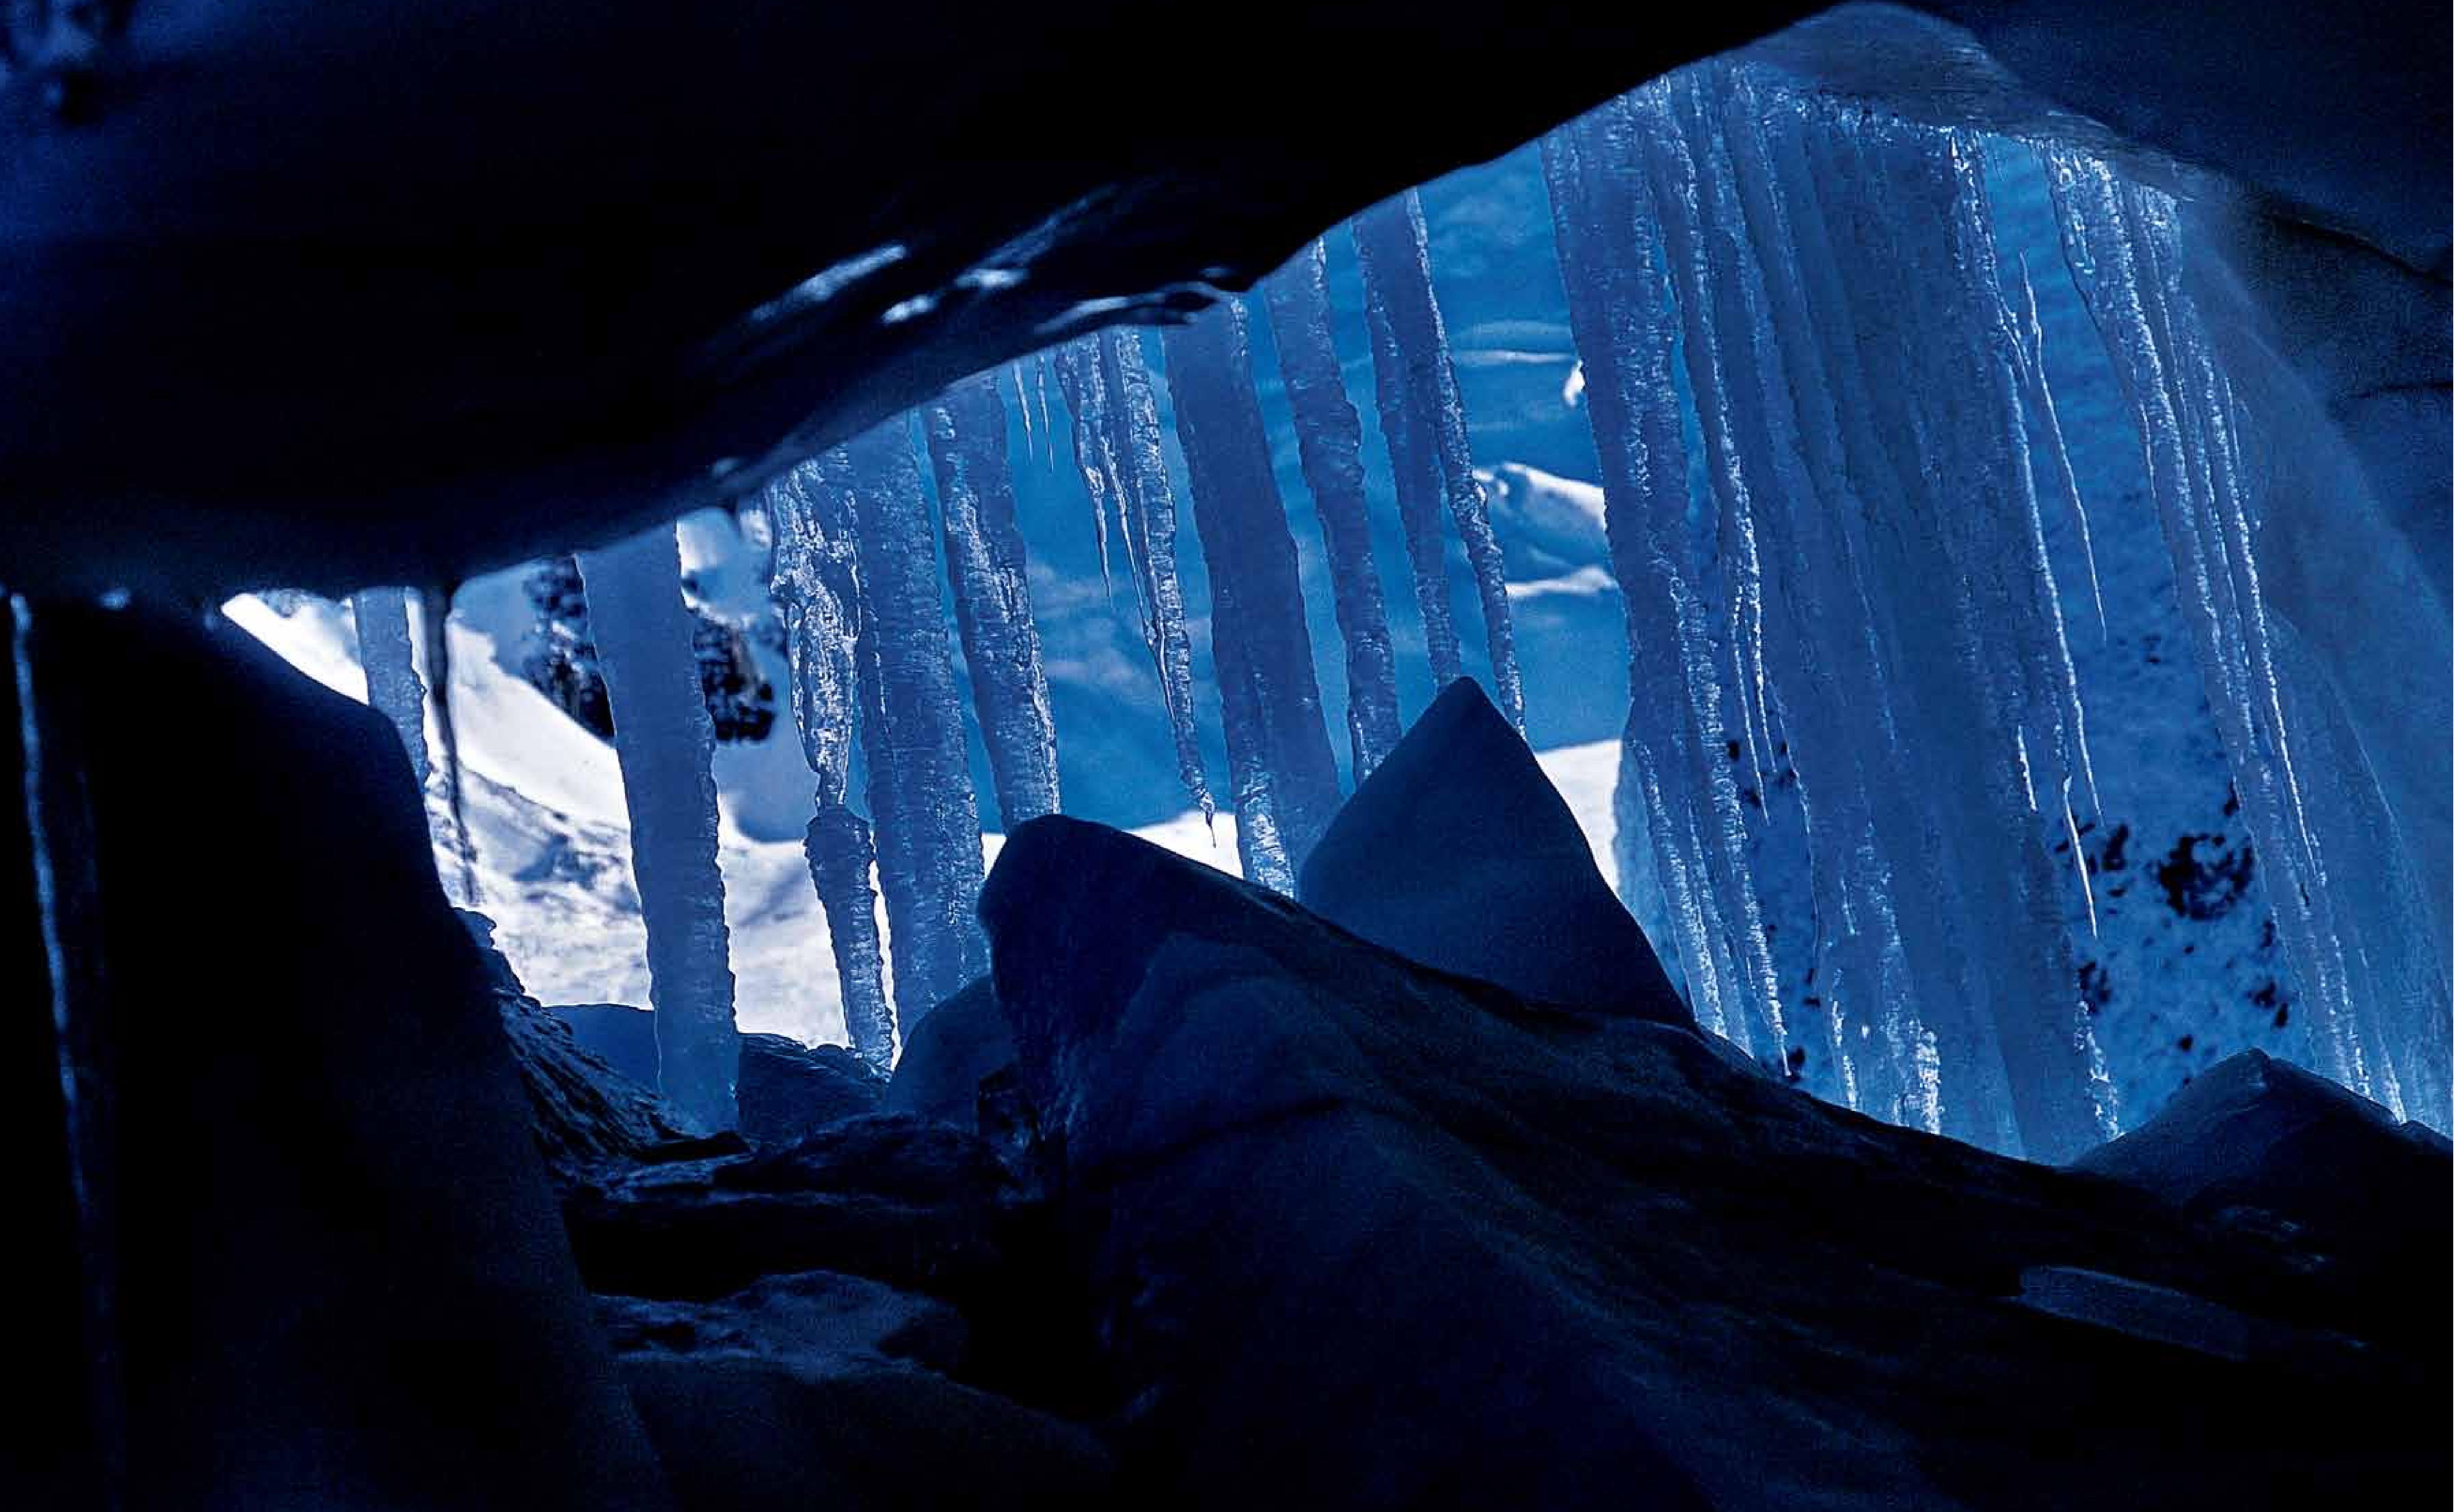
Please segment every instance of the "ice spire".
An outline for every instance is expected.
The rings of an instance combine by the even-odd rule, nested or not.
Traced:
[[[1191,646],[1183,590],[1176,558],[1177,508],[1162,448],[1162,434],[1138,334],[1113,328],[1060,347],[1055,361],[1060,388],[1073,419],[1073,450],[1088,494],[1118,499],[1133,563],[1141,633],[1171,727],[1180,781],[1208,822],[1214,811],[1194,716]]]
[[[633,871],[645,930],[661,1091],[687,1114],[710,1130],[733,1127],[739,1050],[718,847],[718,798],[711,769],[715,735],[700,684],[691,621],[682,595],[679,550],[674,530],[667,524],[618,543],[578,555],[609,706],[630,825]]]
[[[937,486],[949,577],[979,724],[992,766],[1002,828],[1007,831],[1060,807],[1056,743],[1007,451],[1007,419],[993,375],[951,385],[925,412],[924,422]]]
[[[1396,685],[1395,661],[1381,582],[1374,562],[1361,460],[1360,417],[1345,392],[1334,341],[1324,244],[1318,238],[1264,283],[1279,366],[1294,419],[1302,470],[1320,521],[1336,612],[1346,653],[1348,729],[1355,779],[1360,783],[1379,765],[1402,734]]]
[[[1233,297],[1162,335],[1166,369],[1213,596],[1212,640],[1235,790],[1240,861],[1248,878],[1292,894],[1295,877],[1341,799],[1336,767],[1324,728],[1295,548],[1277,484],[1251,373],[1243,305]]]
[[[399,732],[420,789],[424,788],[431,771],[424,726],[425,689],[414,662],[405,591],[398,587],[373,587],[360,590],[351,601],[369,704],[392,722]]]
[[[847,804],[855,729],[857,681],[855,649],[865,629],[854,530],[844,491],[827,487],[816,463],[807,463],[774,481],[765,493],[769,590],[785,627],[791,678],[790,705],[808,763],[816,776],[815,811],[805,836],[805,857],[828,927],[848,1038],[855,1054],[883,1073],[895,1059],[895,1021],[885,994],[881,940],[870,876],[876,858],[870,828]]]
[[[1437,520],[1444,503],[1466,553],[1481,602],[1497,705],[1515,726],[1524,727],[1524,695],[1515,654],[1502,552],[1493,533],[1483,485],[1474,475],[1463,410],[1441,311],[1432,285],[1427,233],[1417,193],[1412,190],[1358,215],[1351,225],[1363,279],[1374,351],[1378,407],[1391,454],[1437,684],[1459,676],[1458,650],[1447,609],[1444,562]]]
[[[822,456],[815,468],[815,491],[831,494],[826,510],[852,521],[864,610],[854,653],[861,736],[891,953],[896,1015],[903,1033],[986,970],[986,945],[973,912],[983,875],[981,830],[945,624],[929,510],[907,422],[901,416]]]

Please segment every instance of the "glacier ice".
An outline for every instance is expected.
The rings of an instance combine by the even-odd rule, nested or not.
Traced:
[[[669,525],[578,556],[607,692],[630,827],[632,866],[645,929],[661,1090],[686,1114],[710,1130],[733,1127],[739,1053],[721,873],[717,862],[719,813],[711,767],[715,732],[701,689],[674,530]]]
[[[1401,733],[1395,662],[1383,595],[1373,556],[1359,414],[1345,393],[1334,339],[1324,244],[1318,238],[1263,283],[1282,378],[1293,415],[1303,475],[1319,516],[1333,589],[1335,613],[1345,647],[1348,694],[1346,713],[1354,777],[1361,784],[1398,743]]]
[[[1270,449],[1253,382],[1243,304],[1233,298],[1161,335],[1167,374],[1212,592],[1212,644],[1230,760],[1243,874],[1282,893],[1294,893],[1297,873],[1340,805],[1341,790],[1324,725],[1294,543],[1273,471]]]

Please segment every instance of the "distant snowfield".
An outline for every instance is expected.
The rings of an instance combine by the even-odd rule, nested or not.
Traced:
[[[464,803],[480,895],[473,906],[497,922],[497,941],[530,992],[546,1003],[648,1003],[644,934],[629,868],[627,823],[615,754],[524,682],[502,671],[491,636],[454,621],[449,629],[453,711],[464,777]],[[798,841],[761,842],[746,837],[727,812],[720,844],[739,1023],[745,1031],[786,1034],[807,1043],[845,1041],[842,1012],[828,935]],[[309,676],[355,700],[365,701],[354,626],[346,605],[310,598],[287,615],[249,595],[224,605],[227,617]],[[1573,811],[1607,880],[1616,880],[1611,846],[1618,744],[1606,741],[1538,753],[1540,762]],[[1237,873],[1234,821],[1224,813],[1208,830],[1197,811],[1132,831],[1169,851]],[[428,793],[430,827],[439,838],[438,864],[449,889],[458,887],[440,771]],[[984,859],[993,862],[1003,836],[984,834]],[[441,763],[430,707],[429,745]]]

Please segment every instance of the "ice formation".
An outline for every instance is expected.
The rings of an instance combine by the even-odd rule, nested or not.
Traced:
[[[718,849],[718,796],[711,769],[715,732],[701,691],[691,623],[682,594],[679,550],[673,529],[664,527],[579,556],[610,706],[630,828],[633,870],[645,921],[661,1089],[683,1112],[711,1130],[733,1127],[739,1050]]]
[[[2449,1099],[2447,990],[2420,938],[2435,926],[2418,901],[2365,759],[2322,673],[2297,662],[2291,636],[2265,605],[2255,549],[2266,460],[2182,274],[2181,220],[2176,201],[2159,190],[2120,179],[2105,163],[2060,147],[2042,153],[2068,265],[2128,397],[2208,703],[2216,714],[2287,954],[2300,986],[2314,1052],[2327,1074],[2399,1112],[2446,1123]]]
[[[1100,499],[1115,499],[1125,521],[1141,633],[1169,721],[1180,783],[1208,821],[1214,810],[1195,720],[1191,643],[1184,592],[1176,559],[1177,507],[1163,452],[1162,432],[1138,335],[1112,329],[1058,348],[1055,362],[1061,391],[1073,420],[1073,445],[1078,470],[1097,510]]]
[[[1060,807],[1055,738],[1008,458],[1006,413],[993,374],[955,383],[927,409],[923,418],[937,485],[951,588],[978,720],[992,766],[1002,828],[1009,830]]]
[[[804,839],[805,857],[827,924],[849,1042],[857,1056],[881,1071],[892,1066],[896,1052],[895,1020],[885,994],[883,955],[870,873],[877,858],[870,826],[848,807],[857,699],[856,646],[864,631],[864,611],[849,499],[841,488],[830,488],[814,461],[781,478],[766,492],[764,517],[769,550],[768,587],[786,629],[792,715],[808,763],[816,777],[814,810]]]
[[[2038,517],[2020,340],[1997,276],[1975,140],[1798,94],[1744,68],[1714,64],[1615,101],[1545,139],[1545,166],[1633,648],[1629,763],[1681,970],[1701,1020],[1762,1055],[1780,1054],[1811,1018],[1836,1056],[1843,1096],[1878,1114],[2043,1158],[2062,1158],[2103,1137],[2113,1115],[2081,1008],[2060,889],[2081,886],[2048,849],[2090,795],[2083,729]],[[1770,766],[1780,759],[1798,774],[1819,932],[1815,1008],[1780,1000],[1748,855]],[[1691,440],[1703,447],[1707,508],[1691,514]]]
[[[983,868],[978,810],[966,754],[962,715],[944,622],[931,524],[907,421],[901,416],[822,456],[808,483],[831,496],[829,512],[851,521],[863,609],[853,650],[859,730],[890,948],[896,1018],[904,1032],[986,970],[985,945],[972,911]]]
[[[1514,647],[1501,548],[1491,530],[1483,485],[1474,475],[1464,416],[1443,317],[1432,285],[1427,233],[1418,194],[1412,191],[1357,215],[1351,227],[1363,277],[1374,355],[1378,407],[1392,460],[1435,679],[1443,684],[1460,675],[1459,654],[1448,613],[1444,556],[1438,521],[1443,505],[1463,546],[1482,605],[1496,704],[1514,725],[1524,727],[1524,698]]]
[[[1340,781],[1324,727],[1294,544],[1273,472],[1270,449],[1253,382],[1243,305],[1233,298],[1162,334],[1167,374],[1212,592],[1212,643],[1230,760],[1243,875],[1285,893],[1341,802]]]
[[[1374,561],[1361,454],[1361,420],[1345,392],[1334,338],[1324,244],[1318,238],[1263,284],[1279,362],[1295,424],[1302,470],[1320,522],[1336,613],[1345,649],[1348,694],[1346,715],[1355,781],[1360,783],[1377,767],[1401,736],[1395,661],[1382,585]]]
[[[425,787],[431,768],[424,728],[425,685],[420,680],[414,661],[405,590],[398,587],[373,587],[360,590],[351,602],[369,704],[393,723],[400,737],[420,787]]]

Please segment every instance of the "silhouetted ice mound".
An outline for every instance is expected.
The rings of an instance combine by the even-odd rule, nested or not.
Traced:
[[[2228,1058],[2185,1085],[2148,1123],[2077,1158],[2073,1168],[2143,1190],[2199,1215],[2263,1232],[2316,1254],[2333,1279],[2358,1299],[2384,1307],[2387,1297],[2437,1296],[2445,1323],[2445,1278],[2450,1252],[2449,1141],[2417,1122],[2401,1123],[2385,1109],[2325,1078],[2254,1050]]]
[[[2357,1305],[2289,1239],[2271,1243],[2131,1189],[1871,1121],[1753,1074],[1684,1028],[1538,1004],[1364,942],[1285,899],[1100,826],[1051,816],[1013,834],[983,892],[995,991],[1017,1051],[1106,1398],[1090,1405],[1152,1505],[1263,1506],[1822,1507],[2290,1504],[2372,1497],[2445,1456],[2368,1426],[2445,1369],[2435,1346]],[[2295,1431],[2275,1431],[2275,1401],[2291,1399]]]
[[[1470,679],[1447,686],[1383,762],[1339,811],[1300,875],[1298,897],[1308,909],[1356,934],[1423,964],[1503,986],[1519,996],[1684,1026],[1694,1022],[1644,934],[1599,871],[1576,820],[1524,742]]]

